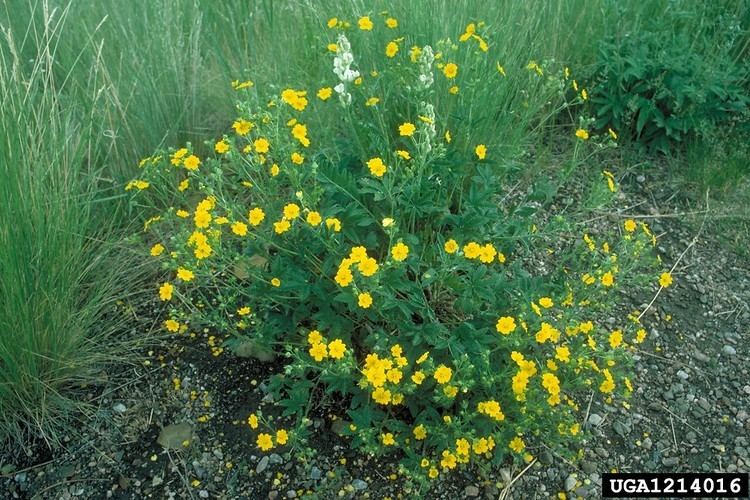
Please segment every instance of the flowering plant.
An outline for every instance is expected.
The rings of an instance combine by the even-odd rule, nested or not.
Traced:
[[[248,419],[262,450],[304,442],[310,432],[308,414],[312,398],[334,397],[346,404],[335,430],[351,438],[352,445],[372,454],[401,449],[404,467],[430,479],[469,462],[531,460],[531,451],[543,444],[570,456],[582,429],[581,395],[593,391],[607,398],[633,391],[627,372],[628,352],[646,336],[634,313],[606,326],[598,320],[615,306],[616,290],[649,283],[654,260],[649,249],[655,240],[647,225],[627,220],[616,235],[602,224],[588,232],[570,218],[551,214],[543,202],[549,197],[535,188],[522,195],[510,186],[516,170],[498,152],[497,139],[485,137],[455,107],[462,76],[470,83],[472,64],[482,64],[488,45],[477,24],[467,26],[458,43],[467,48],[466,63],[457,60],[456,45],[449,42],[405,49],[406,37],[392,37],[374,62],[356,56],[347,24],[332,18],[328,27],[337,31],[331,83],[314,90],[287,88],[268,94],[254,88],[251,82],[233,84],[242,92],[232,132],[211,144],[215,154],[202,156],[191,144],[144,159],[141,175],[128,186],[149,207],[166,198],[169,207],[146,222],[153,253],[170,275],[159,287],[159,299],[169,305],[164,327],[175,332],[210,330],[212,353],[221,356],[225,347],[266,360],[284,354],[284,374],[272,377],[269,389],[288,415],[297,417],[294,429],[274,429],[254,412]],[[617,188],[613,174],[606,172],[589,194],[591,198],[610,202]],[[363,16],[355,39],[365,46],[374,22]],[[539,78],[545,73],[538,63],[529,64],[521,78]],[[549,79],[564,90],[568,69]],[[594,141],[579,131],[576,135],[584,147]],[[396,29],[398,21],[388,18],[383,29]]]

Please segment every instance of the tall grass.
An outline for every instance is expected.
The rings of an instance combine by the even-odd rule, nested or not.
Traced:
[[[124,284],[134,283],[127,269],[132,263],[105,241],[113,234],[112,218],[116,205],[106,206],[101,200],[107,197],[106,183],[102,182],[103,167],[92,163],[100,158],[91,152],[103,149],[89,116],[99,105],[100,94],[87,94],[85,89],[71,88],[69,75],[51,70],[56,66],[56,47],[66,19],[64,11],[45,11],[42,24],[26,32],[20,40],[6,29],[0,51],[0,168],[0,310],[0,443],[10,439],[23,444],[30,435],[43,438],[53,446],[85,407],[74,395],[78,388],[97,379],[104,363],[113,360],[125,345],[117,336],[123,317],[117,313],[115,301],[124,296]],[[20,56],[29,43],[38,51],[31,61]],[[93,66],[90,77],[95,80],[97,69]]]

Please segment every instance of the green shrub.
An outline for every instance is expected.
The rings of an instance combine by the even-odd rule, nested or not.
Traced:
[[[653,151],[668,152],[687,138],[700,136],[706,132],[746,118],[749,102],[747,84],[747,66],[736,60],[728,49],[712,53],[703,45],[708,43],[702,38],[679,32],[675,34],[661,29],[652,31],[646,29],[617,37],[610,37],[601,43],[591,82],[591,99],[599,128],[611,128]]]
[[[358,449],[379,454],[400,450],[403,466],[424,480],[467,463],[499,463],[510,456],[531,461],[530,451],[543,444],[571,457],[582,430],[581,394],[595,389],[607,398],[633,391],[627,370],[629,351],[646,336],[635,314],[606,327],[595,320],[615,306],[617,290],[642,287],[653,280],[652,235],[646,225],[627,220],[618,236],[604,230],[591,236],[568,219],[539,210],[548,193],[536,191],[509,199],[514,170],[499,151],[503,138],[487,135],[471,110],[471,85],[524,87],[549,86],[561,94],[568,84],[562,70],[533,63],[506,76],[487,63],[482,24],[468,26],[455,43],[444,39],[432,47],[415,45],[409,32],[392,20],[373,15],[349,22],[332,18],[327,35],[334,71],[324,81],[266,90],[241,81],[234,84],[241,96],[232,132],[209,144],[216,155],[202,158],[191,145],[159,152],[141,163],[142,171],[126,188],[134,192],[133,203],[149,211],[146,236],[152,253],[167,274],[155,287],[165,308],[164,328],[177,334],[206,333],[213,355],[223,355],[223,348],[269,361],[281,352],[286,360],[283,374],[273,376],[268,387],[286,416],[295,416],[294,426],[282,428],[260,410],[247,417],[261,450],[302,445],[312,432],[308,413],[320,398],[338,400],[347,408],[335,430],[349,436]],[[608,198],[617,189],[612,174],[605,172],[589,194],[591,199]],[[580,128],[576,148],[589,148],[593,138]],[[501,120],[536,104],[526,101]]]

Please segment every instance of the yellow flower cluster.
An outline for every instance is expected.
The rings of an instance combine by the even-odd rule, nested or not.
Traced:
[[[328,343],[318,330],[313,330],[308,333],[307,342],[311,346],[308,351],[310,355],[315,361],[320,362],[324,360],[327,357],[337,360],[342,359],[346,353],[347,349],[345,343],[340,339],[336,339]]]
[[[303,90],[285,89],[281,94],[282,101],[298,111],[303,111],[306,107],[308,103],[306,96],[307,92]]]
[[[497,421],[503,421],[505,417],[500,405],[497,401],[493,400],[489,400],[477,403],[477,411],[482,414],[486,415],[493,419]]]
[[[519,369],[512,379],[512,390],[518,402],[519,401],[525,401],[526,397],[525,395],[530,378],[534,376],[538,371],[534,362],[526,360],[522,354],[514,350],[511,354],[511,359],[518,365]]]

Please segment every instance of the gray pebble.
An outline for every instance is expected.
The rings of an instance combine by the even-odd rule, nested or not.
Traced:
[[[662,464],[667,467],[673,467],[678,465],[679,463],[679,458],[677,457],[666,457],[662,459]]]
[[[597,426],[601,424],[603,420],[603,417],[596,413],[591,413],[588,418],[588,423],[593,426]]]
[[[352,485],[356,490],[360,490],[360,491],[365,489],[368,487],[368,483],[360,479],[356,479],[352,481]]]
[[[127,409],[125,405],[122,403],[116,403],[113,407],[113,411],[120,414],[125,413]]]
[[[575,475],[571,474],[566,478],[565,483],[565,490],[568,491],[573,491],[575,488],[577,484],[577,479]]]
[[[266,470],[269,464],[269,457],[264,455],[256,467],[256,473],[260,474],[261,473]]]
[[[465,488],[464,492],[464,496],[467,497],[478,497],[480,492],[478,487],[471,485],[470,485]]]
[[[209,494],[207,490],[203,489],[198,492],[200,498],[209,498]]]
[[[729,345],[724,345],[722,349],[722,353],[729,356],[735,356],[736,354],[736,349],[733,347]]]
[[[311,479],[314,480],[318,480],[322,477],[321,471],[318,467],[314,466],[311,470],[310,475]]]
[[[679,370],[677,373],[677,376],[681,379],[685,381],[689,378],[689,374],[683,370]]]

